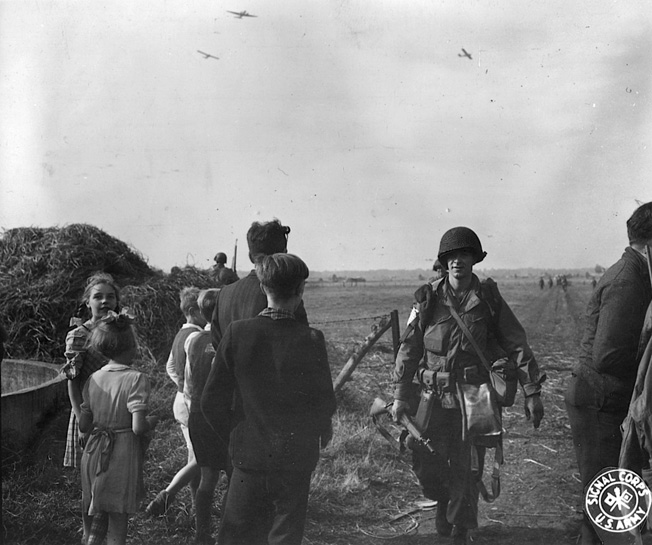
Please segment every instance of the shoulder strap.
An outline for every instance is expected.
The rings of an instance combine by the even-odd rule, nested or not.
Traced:
[[[478,345],[472,334],[455,309],[451,306],[449,309],[451,314],[471,344],[484,365],[488,372],[491,372],[491,365]]]

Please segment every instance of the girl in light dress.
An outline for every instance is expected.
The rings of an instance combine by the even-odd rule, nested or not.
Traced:
[[[138,348],[135,332],[132,325],[133,318],[124,312],[119,315],[110,310],[106,316],[98,320],[90,335],[89,348],[97,351],[109,360],[103,367],[91,375],[85,384],[80,412],[79,427],[81,432],[88,435],[81,461],[82,499],[82,510],[88,515],[84,524],[85,545],[101,545],[106,536],[108,545],[123,545],[126,541],[128,514],[137,512],[139,504],[144,496],[143,476],[142,472],[145,446],[144,435],[155,428],[158,421],[157,417],[147,415],[150,392],[150,383],[147,376],[130,367]]]
[[[77,326],[67,333],[65,355],[67,362],[60,370],[67,380],[68,392],[71,405],[71,410],[67,432],[65,453],[63,463],[64,467],[79,467],[85,440],[84,434],[80,433],[78,425],[82,400],[83,387],[91,374],[102,367],[108,360],[96,351],[87,347],[88,340],[92,330],[101,318],[107,315],[109,311],[117,311],[119,307],[120,290],[111,275],[99,272],[88,278],[82,298],[80,307],[88,309],[91,315],[90,319],[86,320],[76,317],[71,318],[71,325]],[[90,519],[86,513],[82,512],[83,525],[84,531],[82,541],[87,540],[86,528],[90,527]]]
[[[66,339],[66,347],[65,351],[66,363],[61,370],[62,374],[68,379],[68,393],[72,408],[70,415],[63,466],[68,467],[78,467],[83,449],[84,437],[79,432],[78,424],[82,399],[82,393],[85,382],[92,373],[103,366],[108,360],[102,355],[93,350],[87,349],[87,342],[91,332],[98,320],[107,315],[109,311],[117,311],[119,307],[120,290],[110,274],[103,273],[97,273],[88,278],[80,306],[89,308],[91,316],[85,323],[81,318],[73,317],[70,324],[76,327],[68,332]]]

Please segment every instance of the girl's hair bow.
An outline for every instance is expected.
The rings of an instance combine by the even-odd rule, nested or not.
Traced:
[[[118,314],[110,309],[107,314],[107,315],[99,319],[97,323],[104,323],[109,324],[113,323],[121,330],[125,329],[131,325],[135,322],[135,317],[129,313],[129,307],[123,307]]]

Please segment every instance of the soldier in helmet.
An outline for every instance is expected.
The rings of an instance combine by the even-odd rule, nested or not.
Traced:
[[[415,294],[417,304],[396,360],[394,373],[395,391],[392,412],[396,421],[409,409],[411,385],[415,376],[433,392],[430,404],[425,406],[428,415],[421,423],[422,431],[436,451],[435,456],[417,446],[413,447],[413,467],[426,497],[437,502],[436,529],[441,536],[453,536],[454,545],[468,544],[468,530],[477,527],[477,512],[485,450],[475,444],[463,430],[461,384],[473,381],[488,382],[489,374],[472,345],[451,312],[455,310],[475,340],[475,344],[492,360],[489,350],[490,340],[504,351],[513,363],[525,397],[525,414],[537,429],[545,412],[540,397],[541,385],[545,378],[540,372],[522,326],[500,294],[495,283],[491,279],[481,282],[473,272],[473,266],[483,260],[486,255],[476,234],[468,227],[455,227],[443,234],[437,258],[449,273],[433,283],[421,287]],[[420,405],[417,420],[419,425],[419,414],[424,411],[424,405]]]
[[[215,264],[211,272],[212,277],[218,285],[220,287],[230,284],[238,280],[239,278],[233,270],[225,266],[227,259],[226,253],[218,252],[214,258]]]

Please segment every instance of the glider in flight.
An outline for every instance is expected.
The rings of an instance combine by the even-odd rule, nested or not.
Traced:
[[[225,10],[229,13],[233,14],[236,18],[240,18],[241,19],[244,17],[258,17],[255,15],[250,14],[246,11],[234,12],[235,11]]]
[[[472,60],[472,58],[471,54],[467,52],[463,47],[462,49],[462,53],[458,53],[458,57],[467,57]]]
[[[196,51],[204,56],[204,59],[212,58],[218,60],[219,60],[219,57],[217,57],[199,50]]]

